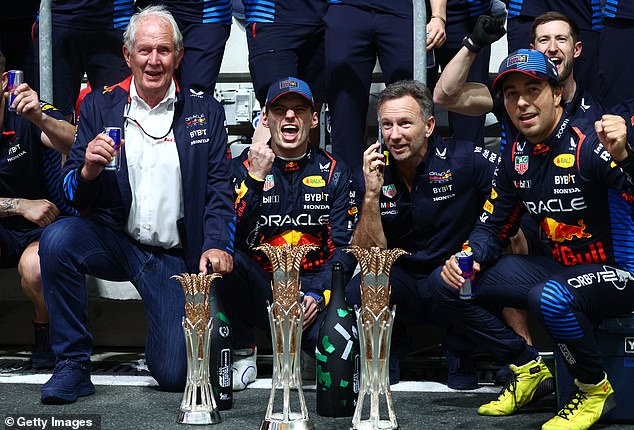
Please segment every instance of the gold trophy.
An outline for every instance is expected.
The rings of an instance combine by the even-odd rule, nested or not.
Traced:
[[[313,422],[309,417],[302,388],[300,353],[304,312],[300,298],[300,288],[299,275],[302,260],[306,254],[317,247],[310,245],[291,246],[287,244],[277,247],[267,244],[262,244],[254,249],[264,252],[271,261],[273,274],[272,289],[273,302],[268,308],[273,350],[273,365],[272,386],[265,417],[260,426],[260,430],[313,430]],[[298,396],[299,412],[291,412],[291,390],[296,390]],[[282,412],[274,412],[276,391],[282,389]]]
[[[360,385],[358,399],[352,421],[352,429],[365,429],[378,430],[399,428],[393,406],[389,380],[389,363],[391,336],[395,314],[395,307],[389,309],[390,295],[389,277],[391,268],[396,259],[407,252],[401,249],[391,249],[350,247],[346,251],[352,253],[358,261],[361,269],[361,308],[356,310],[361,360]],[[384,395],[387,411],[387,417],[381,418],[380,407],[380,395]],[[365,396],[369,396],[369,418],[362,419]]]
[[[215,273],[208,275],[182,273],[184,274],[172,276],[182,284],[185,296],[185,315],[182,322],[186,342],[188,363],[187,370],[187,379],[179,414],[177,422],[185,424],[216,424],[222,421],[215,402],[209,376],[210,340],[212,321],[210,316],[209,295],[212,281],[222,275]]]

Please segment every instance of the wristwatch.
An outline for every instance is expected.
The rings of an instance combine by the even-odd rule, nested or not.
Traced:
[[[482,48],[476,44],[475,43],[471,38],[470,35],[468,35],[464,37],[462,41],[462,45],[468,49],[470,51],[477,54],[481,52]]]

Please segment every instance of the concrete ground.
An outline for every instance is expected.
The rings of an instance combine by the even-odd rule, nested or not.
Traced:
[[[37,415],[44,420],[53,416],[71,419],[94,418],[95,414],[100,421],[101,427],[77,427],[72,430],[97,428],[118,430],[135,429],[183,429],[187,426],[176,423],[182,394],[161,392],[154,385],[154,380],[142,372],[138,375],[97,375],[92,378],[97,390],[95,395],[81,398],[74,404],[60,406],[40,404],[40,384],[47,380],[49,375],[45,373],[9,372],[5,370],[0,376],[0,416],[5,422],[5,429],[33,429],[42,427],[13,427],[6,425],[12,419]],[[404,430],[433,429],[537,429],[553,415],[555,399],[552,395],[540,400],[514,416],[504,417],[479,417],[476,412],[478,406],[494,398],[500,388],[484,384],[477,391],[459,392],[450,390],[443,383],[418,381],[400,383],[392,386],[395,410],[400,428]],[[192,426],[196,429],[239,430],[258,429],[265,414],[270,388],[270,379],[258,379],[253,387],[235,394],[234,407],[227,411],[221,411],[222,423],[211,426]],[[305,386],[305,397],[315,429],[350,429],[351,418],[328,418],[318,416],[315,412],[315,387],[308,382]],[[596,429],[608,428],[612,430],[631,429],[631,425],[616,425],[609,426],[601,424]]]

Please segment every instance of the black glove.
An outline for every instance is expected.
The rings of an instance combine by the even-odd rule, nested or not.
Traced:
[[[480,15],[477,20],[471,34],[464,39],[471,42],[471,44],[480,49],[487,46],[500,39],[506,32],[505,27],[504,29],[505,16],[494,17],[487,15]],[[465,46],[471,50],[471,49],[465,42]]]

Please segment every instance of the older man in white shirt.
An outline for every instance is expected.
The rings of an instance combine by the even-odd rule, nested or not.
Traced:
[[[115,281],[131,280],[142,297],[148,318],[146,357],[149,370],[164,390],[180,390],[184,387],[187,361],[181,322],[184,311],[183,288],[169,276],[184,272],[206,272],[209,264],[214,272],[226,273],[232,270],[234,218],[223,109],[210,95],[179,87],[172,76],[182,57],[182,37],[171,15],[161,7],[150,7],[133,16],[124,37],[124,56],[132,71],[131,77],[101,93],[94,91],[83,101],[76,140],[64,170],[63,189],[66,199],[83,214],[72,220],[62,220],[42,238],[40,249],[45,296],[51,317],[51,345],[58,361],[52,377],[42,388],[42,403],[72,403],[79,397],[94,393],[89,368],[92,338],[86,327],[87,303],[84,275],[89,274]],[[101,132],[106,127],[120,127],[124,137],[119,170],[104,170],[115,154],[113,139]]]

